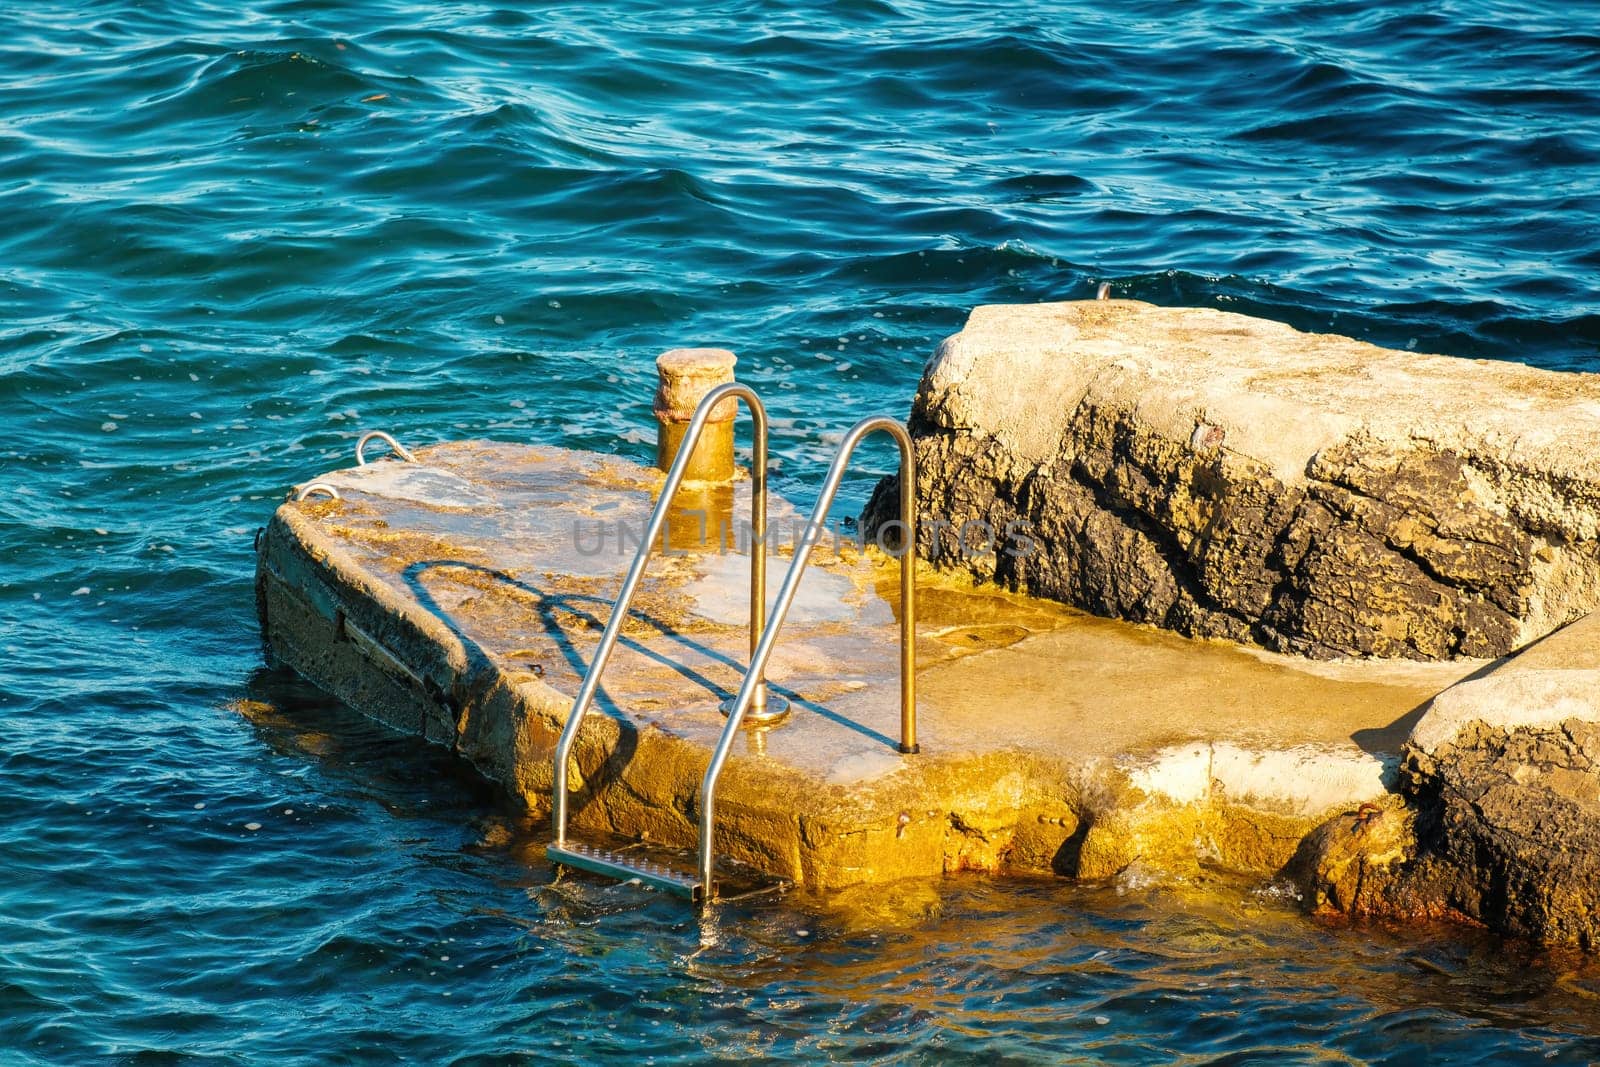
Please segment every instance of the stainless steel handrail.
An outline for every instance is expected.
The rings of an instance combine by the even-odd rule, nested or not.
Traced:
[[[915,577],[916,529],[915,502],[916,468],[910,435],[897,420],[877,415],[855,423],[843,439],[776,599],[770,622],[765,628],[702,781],[699,835],[699,873],[704,901],[714,898],[714,818],[716,785],[740,726],[764,680],[764,672],[814,546],[824,532],[827,515],[854,449],[865,436],[881,429],[893,436],[900,450],[901,599],[900,630],[901,718],[901,753],[917,753],[915,712]]]
[[[768,418],[760,397],[750,387],[738,382],[718,386],[703,397],[684,434],[642,538],[641,544],[627,573],[606,626],[556,747],[553,787],[553,826],[556,846],[565,846],[568,817],[568,759],[582,722],[599,687],[600,678],[614,648],[657,537],[661,535],[669,510],[706,423],[718,404],[730,398],[742,399],[750,409],[754,425],[752,465],[751,609],[750,646],[754,657],[765,625],[765,580],[766,554]],[[752,664],[740,693],[742,699],[740,720],[749,706],[765,706],[764,659],[760,668]]]

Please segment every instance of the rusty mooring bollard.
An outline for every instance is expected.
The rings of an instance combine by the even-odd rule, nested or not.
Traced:
[[[657,358],[659,385],[654,400],[654,410],[658,423],[657,465],[663,472],[670,468],[678,452],[688,425],[701,399],[714,387],[733,380],[736,357],[732,351],[708,348],[688,348],[667,351]],[[737,400],[730,398],[712,412],[684,475],[686,481],[729,482],[734,478],[734,422],[738,407]]]

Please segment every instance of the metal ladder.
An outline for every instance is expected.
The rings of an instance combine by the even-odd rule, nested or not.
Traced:
[[[688,427],[556,747],[552,813],[554,840],[545,853],[555,863],[624,880],[635,880],[685,897],[699,907],[716,898],[714,835],[716,786],[738,731],[752,711],[760,715],[776,697],[768,696],[764,672],[815,545],[825,532],[826,517],[855,448],[870,433],[881,430],[893,435],[900,452],[901,601],[900,654],[901,753],[918,753],[915,713],[915,459],[909,435],[898,421],[880,415],[861,420],[847,432],[834,459],[776,599],[770,623],[765,620],[767,418],[764,406],[754,391],[738,382],[714,388],[702,399]],[[711,410],[729,397],[745,400],[755,423],[752,472],[751,659],[737,695],[722,706],[728,716],[701,785],[697,872],[691,876],[660,862],[634,859],[620,852],[568,841],[568,768],[571,751],[618,637],[647,562]]]

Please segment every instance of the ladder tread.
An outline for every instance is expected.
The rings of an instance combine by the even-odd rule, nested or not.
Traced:
[[[703,887],[698,877],[646,853],[632,850],[625,852],[569,840],[564,844],[549,844],[546,849],[547,856],[552,862],[625,881],[635,880],[692,900],[700,900],[703,895]]]

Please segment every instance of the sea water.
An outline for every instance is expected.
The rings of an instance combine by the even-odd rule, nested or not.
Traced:
[[[1600,8],[1586,1],[975,3],[943,0],[551,4],[150,0],[39,1],[0,10],[0,1060],[7,1062],[623,1062],[776,1061],[1586,1062],[1600,1057],[1600,976],[1584,962],[1457,930],[1322,927],[1273,884],[1215,874],[1189,884],[966,880],[878,889],[824,906],[801,898],[729,907],[700,922],[673,899],[580,877],[555,881],[532,826],[440,753],[373,725],[263,666],[252,602],[252,537],[289,485],[350,462],[356,433],[383,427],[411,446],[473,436],[650,456],[653,356],[682,344],[730,347],[773,411],[779,491],[809,501],[839,431],[869,412],[905,415],[924,360],[975,304],[1113,296],[1238,311],[1407,349],[1600,370]],[[891,453],[866,449],[840,507],[857,508]]]

